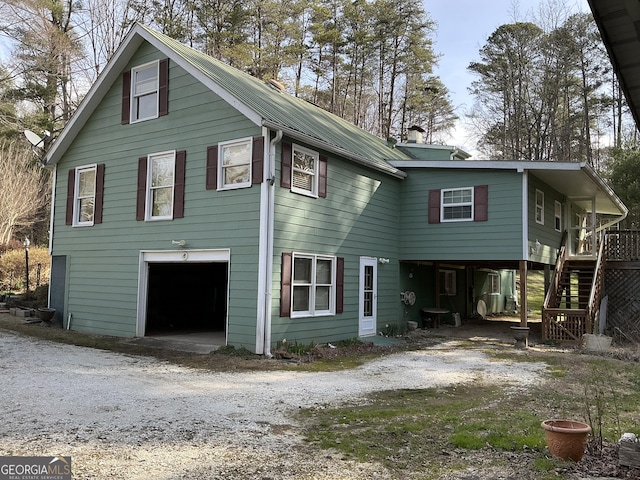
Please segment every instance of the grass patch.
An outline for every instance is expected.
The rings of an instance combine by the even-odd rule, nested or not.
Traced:
[[[314,408],[301,411],[298,417],[306,425],[305,434],[308,441],[320,449],[330,449],[346,460],[380,463],[398,478],[438,478],[445,473],[450,475],[474,467],[480,462],[487,468],[505,463],[518,466],[522,478],[552,479],[568,478],[567,464],[549,456],[540,422],[550,418],[567,418],[584,421],[588,419],[587,406],[592,409],[592,420],[603,423],[603,438],[610,442],[617,442],[620,430],[638,433],[637,405],[640,401],[640,365],[607,358],[595,358],[577,353],[527,353],[525,361],[545,362],[549,365],[544,383],[518,392],[501,385],[488,385],[478,382],[444,388],[388,391],[369,394],[365,400],[336,408]],[[506,355],[511,361],[516,359],[512,352]]]
[[[544,303],[544,271],[527,271],[527,307],[531,314],[536,318],[542,318],[542,307]]]
[[[443,456],[442,452],[458,449],[477,450],[487,448],[512,452],[525,450],[542,452],[545,444],[539,418],[528,410],[526,403],[519,403],[520,407],[500,408],[501,390],[495,387],[470,384],[439,389],[386,391],[373,394],[367,398],[368,405],[329,409],[311,409],[301,412],[300,416],[310,422],[306,432],[308,440],[321,448],[338,450],[346,458],[363,462],[380,462],[391,471],[410,471],[419,476],[452,467],[449,460],[461,461],[458,457]],[[467,464],[463,462],[454,468],[463,468]]]
[[[285,367],[288,369],[297,371],[312,372],[330,372],[351,369],[359,367],[368,361],[378,357],[378,354],[370,354],[368,355],[352,355],[340,356],[333,358],[325,358],[317,359],[312,362],[306,363],[292,364]]]

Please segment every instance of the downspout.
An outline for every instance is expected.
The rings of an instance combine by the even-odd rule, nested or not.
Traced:
[[[262,314],[264,328],[261,349],[263,354],[267,357],[272,357],[270,349],[271,345],[272,294],[273,280],[273,246],[274,224],[275,194],[275,160],[276,144],[282,139],[283,135],[282,130],[277,130],[275,136],[269,143],[268,159],[264,167],[264,186],[266,190],[264,225],[265,230],[263,238],[265,242],[264,255],[264,274]]]
[[[596,232],[599,233],[608,229],[608,228],[621,222],[627,217],[628,213],[628,211],[627,210],[620,218],[616,218],[596,228]]]
[[[528,192],[528,171],[524,170],[522,172],[522,240],[522,257],[524,261],[528,260]]]
[[[459,153],[459,149],[458,148],[454,148],[450,155],[450,160],[455,160],[456,155]]]
[[[54,210],[56,189],[57,173],[57,164],[55,164],[53,169],[52,176],[52,185],[50,213],[49,237],[48,248],[50,260],[52,257],[53,248],[53,244],[54,216]],[[50,306],[51,304],[51,285],[49,285],[47,297],[47,305]]]
[[[527,277],[527,263],[529,254],[528,247],[528,170],[522,170],[522,218],[523,224],[522,229],[523,239],[522,237],[523,245],[523,258],[519,263],[520,297],[520,327],[527,327],[527,298],[528,294]]]

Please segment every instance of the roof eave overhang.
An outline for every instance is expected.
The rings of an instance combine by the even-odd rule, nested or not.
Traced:
[[[503,170],[511,170],[518,173],[529,172],[535,175],[548,174],[563,174],[571,176],[571,181],[564,184],[570,185],[576,182],[589,182],[598,193],[596,197],[596,212],[620,217],[620,222],[628,215],[628,209],[607,183],[596,172],[593,168],[584,162],[535,162],[517,161],[465,160],[433,161],[397,160],[388,162],[399,168],[453,169],[469,170],[478,169]],[[557,188],[552,186],[560,193],[570,198],[576,198],[560,184]]]
[[[612,212],[611,215],[618,215],[622,218],[618,218],[618,223],[628,216],[628,209],[621,200],[615,193],[611,187],[597,173],[589,164],[582,164],[582,170],[585,174],[607,198],[618,210],[620,212],[616,214]],[[598,210],[597,205],[596,206],[596,210]]]
[[[125,69],[133,56],[143,42],[148,42],[173,61],[191,74],[257,125],[261,124],[261,118],[258,114],[231,95],[170,48],[157,39],[142,25],[136,24],[130,31],[87,94],[70,120],[44,157],[45,167],[51,167],[58,163],[77,135],[109,90]]]
[[[50,168],[58,163],[75,138],[80,129],[89,119],[94,110],[127,65],[134,53],[145,40],[140,34],[142,30],[137,24],[127,35],[110,61],[89,90],[72,117],[43,158],[45,166]]]
[[[621,2],[619,6],[610,0],[588,0],[593,17],[599,30],[605,47],[637,127],[640,131],[640,89],[637,78],[633,79],[638,69],[637,53],[640,48],[640,5],[636,2]],[[621,23],[617,24],[623,27],[625,32],[630,32],[629,36],[623,41],[615,42],[610,39],[615,31],[613,27],[609,28],[608,24],[612,19]],[[619,34],[622,28],[617,28]]]

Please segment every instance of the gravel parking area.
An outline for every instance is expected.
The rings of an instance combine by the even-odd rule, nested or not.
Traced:
[[[426,349],[383,356],[356,369],[335,372],[313,373],[285,371],[207,372],[180,367],[145,357],[136,357],[38,340],[0,332],[0,366],[2,382],[0,402],[4,420],[0,426],[0,455],[68,455],[72,457],[74,478],[81,479],[278,479],[350,479],[393,478],[381,465],[343,461],[304,443],[292,414],[300,408],[365,401],[368,393],[378,390],[424,388],[470,381],[495,382],[521,388],[536,382],[546,367],[541,363],[518,363],[517,368],[506,362],[490,361],[481,351],[459,348],[454,340]]]

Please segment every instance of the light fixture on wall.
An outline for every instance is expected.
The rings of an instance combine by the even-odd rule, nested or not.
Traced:
[[[382,264],[388,264],[390,260],[388,258],[384,258],[380,257],[382,258],[378,258],[379,263]]]
[[[172,244],[174,245],[178,245],[180,247],[184,247],[186,245],[186,241],[182,239],[183,240],[172,240]]]

